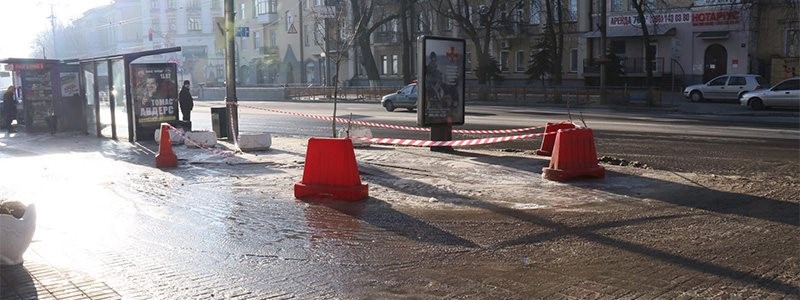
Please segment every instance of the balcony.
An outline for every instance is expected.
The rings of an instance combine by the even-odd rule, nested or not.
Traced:
[[[645,65],[645,57],[628,57],[621,59],[621,64],[626,76],[646,74]],[[584,68],[583,73],[589,75],[599,75],[600,71],[600,64],[595,61],[591,61],[588,59],[584,59],[583,64]],[[653,74],[660,74],[664,73],[664,57],[657,57],[650,62],[653,66]]]
[[[385,44],[398,43],[400,39],[399,37],[399,33],[395,32],[377,32],[374,36],[374,43],[377,44]]]
[[[277,13],[267,13],[265,14],[261,14],[257,15],[256,21],[260,24],[271,24],[278,21],[279,18]]]

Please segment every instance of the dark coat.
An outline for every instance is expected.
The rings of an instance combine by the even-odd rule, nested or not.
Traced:
[[[16,100],[15,101],[13,93],[5,92],[2,98],[3,102],[2,101],[3,115],[8,119],[14,119],[17,113],[17,109]]]
[[[181,109],[191,111],[193,108],[193,101],[192,97],[188,88],[184,87],[181,88],[178,99]]]

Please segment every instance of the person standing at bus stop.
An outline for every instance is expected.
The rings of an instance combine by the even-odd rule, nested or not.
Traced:
[[[10,85],[7,90],[2,97],[3,123],[2,125],[8,130],[8,133],[13,133],[12,121],[16,119],[17,111],[17,106],[15,94],[15,87]]]
[[[181,112],[183,116],[183,121],[190,122],[190,115],[193,108],[193,100],[189,90],[190,84],[190,80],[186,80],[183,82],[183,86],[179,94],[178,100],[179,102]]]

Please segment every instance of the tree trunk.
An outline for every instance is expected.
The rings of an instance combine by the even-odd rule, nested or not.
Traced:
[[[412,54],[413,50],[410,32],[412,29],[408,21],[409,16],[414,16],[414,5],[409,5],[409,1],[401,1],[401,10],[399,15],[401,27],[402,67],[401,65],[404,85],[412,82],[413,78],[411,63],[413,65]]]
[[[555,55],[556,63],[554,64],[555,68],[554,73],[554,82],[557,86],[562,84],[563,69],[562,65],[563,61],[564,45],[564,15],[562,1],[564,0],[555,0],[557,13],[559,17],[558,27],[558,32],[555,36],[557,40]]]
[[[337,138],[336,121],[337,114],[338,94],[338,86],[339,70],[340,66],[341,56],[335,61],[335,67],[333,80],[334,88],[334,95],[333,93],[334,101],[333,115],[332,126],[333,138]],[[336,55],[341,55],[340,53]]]
[[[381,78],[379,72],[377,68],[370,44],[369,37],[370,35],[366,34],[358,38],[358,43],[361,61],[360,62],[364,68],[366,72],[367,77],[370,82],[377,81],[379,82]]]
[[[653,96],[650,90],[653,80],[653,73],[651,61],[653,61],[652,53],[648,50],[650,38],[649,30],[646,24],[645,11],[645,0],[633,0],[634,7],[637,13],[638,20],[642,26],[642,39],[643,47],[645,50],[644,64],[646,73],[645,86],[648,90],[647,104],[652,107],[653,103]]]

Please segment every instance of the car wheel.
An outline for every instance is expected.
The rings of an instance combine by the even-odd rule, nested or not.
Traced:
[[[690,100],[693,102],[698,102],[703,101],[703,97],[701,92],[697,91],[694,91],[690,93]]]
[[[762,100],[757,98],[750,100],[749,105],[750,108],[754,110],[761,110],[765,108],[765,107]]]
[[[390,101],[386,101],[384,105],[385,109],[389,112],[391,112],[395,110],[395,108],[392,102]]]

